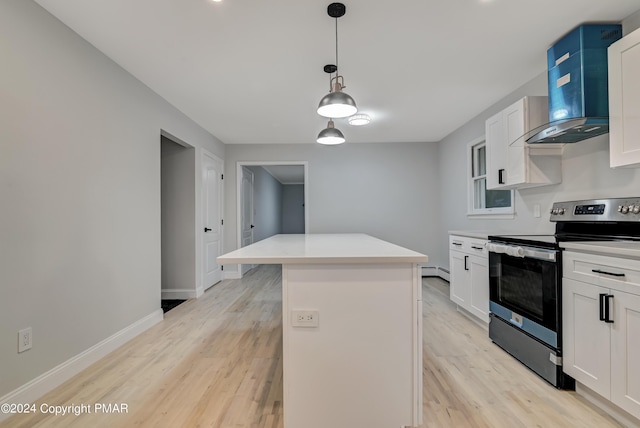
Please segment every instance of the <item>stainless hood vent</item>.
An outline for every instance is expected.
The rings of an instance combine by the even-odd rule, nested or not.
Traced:
[[[605,134],[609,132],[609,121],[608,117],[594,117],[588,118],[583,117],[573,119],[561,120],[543,125],[533,129],[523,136],[526,143],[531,144],[553,143],[558,144],[573,143]]]
[[[609,132],[608,105],[608,80],[607,47],[622,37],[622,25],[612,24],[588,24],[577,27],[558,41],[547,51],[548,75],[549,123],[532,130],[522,137],[527,144],[559,144],[579,142]]]

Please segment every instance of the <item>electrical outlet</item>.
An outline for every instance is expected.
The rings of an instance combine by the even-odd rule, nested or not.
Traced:
[[[32,327],[28,327],[24,329],[18,331],[18,353],[26,351],[32,348]]]
[[[319,327],[319,312],[316,310],[292,310],[291,313],[291,323],[293,327]]]

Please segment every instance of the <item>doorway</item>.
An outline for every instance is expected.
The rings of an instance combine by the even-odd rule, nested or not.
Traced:
[[[195,176],[196,154],[195,148],[179,140],[162,134],[161,139],[161,251],[161,299],[176,301],[185,300],[195,296],[196,284],[196,274],[195,270],[196,252],[194,231],[195,225]]]
[[[251,162],[237,162],[237,226],[238,248],[242,247],[277,234],[290,233],[308,233],[308,163],[303,161],[255,161]],[[253,266],[242,265],[239,271],[242,275]]]

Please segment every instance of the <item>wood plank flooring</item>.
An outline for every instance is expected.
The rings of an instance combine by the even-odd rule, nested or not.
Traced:
[[[92,412],[59,416],[42,414],[18,415],[2,423],[0,427],[195,427],[282,428],[282,331],[280,266],[259,266],[240,280],[226,280],[211,288],[200,299],[188,301],[164,315],[166,319],[37,401],[38,408],[43,404],[63,406],[89,404]],[[621,427],[615,421],[572,392],[557,391],[489,341],[487,332],[458,312],[448,300],[448,283],[436,278],[424,278],[423,282],[424,294],[424,427],[512,428],[517,427]],[[94,412],[94,403],[126,403],[129,412],[103,414]]]

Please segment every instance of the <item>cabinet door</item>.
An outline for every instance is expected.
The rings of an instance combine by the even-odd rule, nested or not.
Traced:
[[[610,167],[635,166],[640,166],[640,28],[611,45],[608,50],[609,99],[610,131]]]
[[[487,155],[486,161],[487,165],[487,172],[486,177],[487,189],[495,189],[506,185],[506,151],[503,118],[502,111],[487,120],[485,126],[486,151]]]
[[[610,356],[610,328],[608,324],[600,320],[600,294],[609,292],[605,288],[573,280],[565,277],[562,281],[563,348],[563,371],[605,398],[610,399],[610,388],[611,380],[610,369],[611,365]]]
[[[525,131],[525,118],[527,114],[526,107],[526,98],[523,98],[503,111],[506,136],[505,149],[507,153],[506,182],[507,185],[515,185],[527,182],[526,171],[525,144],[523,139],[521,139]]]
[[[450,299],[455,303],[463,307],[466,307],[470,299],[470,286],[469,255],[459,251],[450,250]]]
[[[611,344],[612,348],[611,375],[611,400],[619,406],[636,417],[640,418],[640,296],[617,291],[612,293],[614,295],[613,302],[614,322],[611,326]]]
[[[469,311],[484,322],[489,323],[489,282],[488,259],[487,255],[481,256],[471,255],[469,259],[471,273],[470,278],[471,283],[470,290],[470,294]]]

